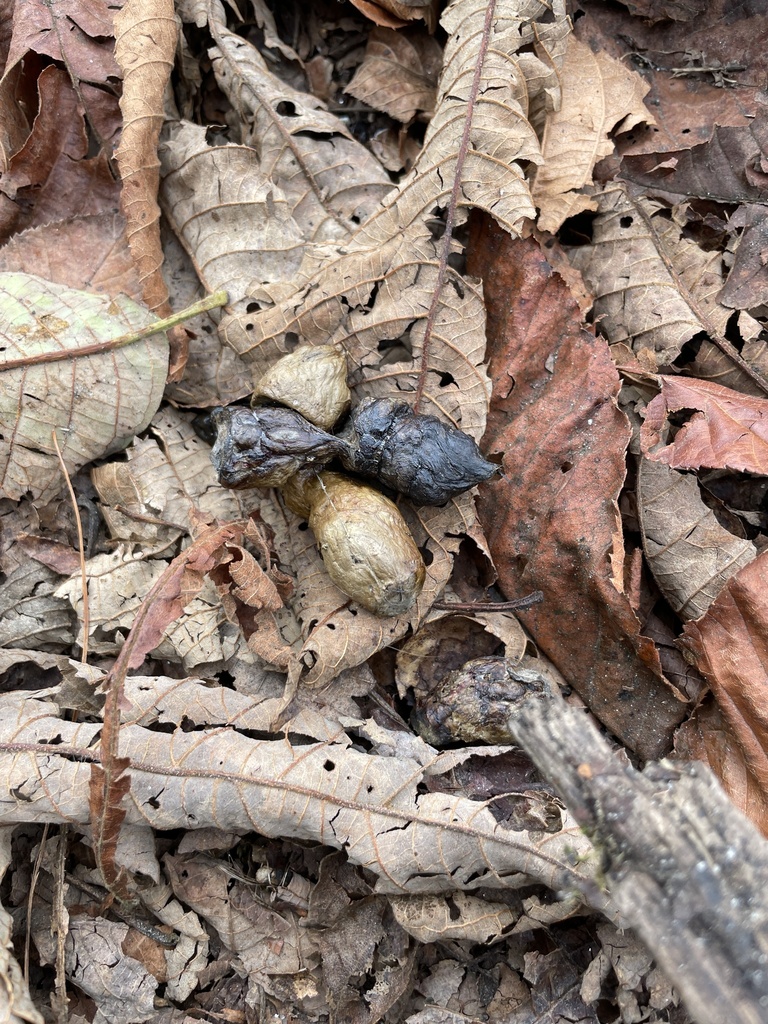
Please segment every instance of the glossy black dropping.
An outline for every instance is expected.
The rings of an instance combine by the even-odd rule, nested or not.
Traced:
[[[499,467],[483,458],[474,440],[461,430],[449,426],[431,415],[415,414],[409,404],[388,398],[364,400],[356,410],[344,435],[349,444],[341,459],[346,468],[378,480],[409,498],[417,505],[439,505],[492,476]]]
[[[341,438],[337,438],[314,426],[298,413],[285,408],[267,407],[252,409],[240,407],[230,407],[214,410],[211,415],[217,431],[216,440],[210,455],[221,485],[231,488],[280,486],[297,471],[306,467],[321,468],[333,459],[347,454],[347,445]]]

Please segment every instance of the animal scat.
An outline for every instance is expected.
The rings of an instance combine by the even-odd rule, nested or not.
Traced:
[[[343,439],[329,434],[310,423],[296,411],[271,406],[252,410],[240,406],[216,409],[210,414],[218,434],[210,456],[222,486],[232,488],[281,486],[300,469],[323,466],[335,458],[347,455],[347,445]]]
[[[400,615],[411,609],[423,587],[426,573],[422,558],[405,521],[396,506],[378,490],[341,474],[326,471],[315,474],[301,473],[285,483],[283,493],[287,505],[299,515],[308,519],[329,576],[338,588],[369,611],[384,617]]]
[[[343,435],[349,445],[340,457],[345,467],[364,476],[376,479],[409,498],[417,505],[439,505],[492,476],[499,467],[484,458],[473,439],[461,430],[447,425],[434,416],[415,413],[407,403],[387,398],[367,398],[354,412],[349,426]]]
[[[345,354],[333,345],[302,345],[280,358],[266,371],[257,383],[250,404],[257,406],[270,402],[292,409],[302,415],[311,423],[330,432],[351,404],[351,395],[347,381],[347,368]]]

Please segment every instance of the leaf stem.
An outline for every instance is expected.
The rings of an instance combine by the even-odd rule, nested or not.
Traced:
[[[207,296],[195,303],[147,326],[109,340],[73,349],[64,349],[0,362],[0,372],[34,365],[80,358],[115,350],[164,332],[203,312],[224,306],[229,301],[226,291],[220,290]]]
[[[497,0],[488,0],[474,75],[467,102],[466,115],[461,141],[457,153],[453,184],[446,215],[446,221],[436,283],[426,321],[422,350],[420,370],[415,394],[414,411],[418,413],[424,392],[429,365],[429,354],[432,335],[447,268],[460,189],[463,166],[468,152],[474,109],[480,87],[485,56],[489,47],[491,30]]]

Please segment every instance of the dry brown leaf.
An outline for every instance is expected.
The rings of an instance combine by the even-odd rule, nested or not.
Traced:
[[[128,629],[132,630],[132,667],[139,667],[147,652],[154,649],[157,657],[181,661],[188,671],[205,662],[219,662],[233,652],[234,641],[221,633],[223,612],[212,585],[203,578],[217,562],[217,552],[227,540],[241,536],[243,530],[234,523],[205,531],[170,564],[160,559],[148,559],[142,554],[127,554],[121,547],[113,553],[98,555],[86,562],[90,619],[89,646],[94,653],[115,654],[122,649]],[[79,571],[56,590],[55,597],[69,599],[82,624],[82,585]],[[146,604],[148,609],[145,621],[139,614]]]
[[[641,444],[647,457],[656,462],[664,463],[676,469],[725,468],[768,476],[768,400],[745,395],[713,383],[669,376],[660,376],[661,393],[649,403],[641,433]],[[658,444],[666,433],[667,416],[685,409],[688,416],[670,443],[659,449]]]
[[[35,649],[62,649],[74,643],[71,614],[64,601],[54,595],[60,580],[59,575],[47,567],[30,559],[27,559],[7,575],[0,586],[0,642],[1,646]]]
[[[574,889],[603,905],[593,884],[601,868],[589,841],[565,812],[559,833],[507,829],[486,804],[454,793],[424,792],[442,770],[450,773],[454,759],[423,765],[409,758],[367,755],[340,743],[302,744],[294,748],[287,740],[252,740],[230,728],[188,733],[178,729],[171,735],[125,725],[120,734],[120,753],[132,761],[126,822],[148,824],[159,829],[216,827],[225,830],[250,830],[255,822],[264,836],[290,836],[346,849],[350,860],[371,870],[377,877],[377,891],[394,894],[443,892],[458,889],[519,886],[526,875],[554,888]],[[6,821],[89,821],[88,787],[90,748],[101,727],[62,720],[55,704],[20,694],[0,695],[0,744],[32,744],[29,750],[2,753],[0,779]],[[42,792],[37,781],[44,763],[47,783]],[[74,747],[83,750],[85,758],[71,758],[67,752]],[[52,735],[61,738],[59,745],[44,745]]]
[[[79,917],[70,916],[66,946],[66,969],[68,980],[93,999],[101,1011],[105,1020],[119,1020],[125,1024],[141,1024],[154,1014],[155,994],[159,983],[142,964],[124,952],[122,947],[129,929],[126,924],[101,918],[92,919],[84,915]],[[35,935],[35,945],[40,949],[46,945],[41,929]]]
[[[439,895],[391,897],[390,901],[396,920],[411,935],[422,942],[440,942],[453,938],[465,939],[474,942],[487,944],[497,940],[514,925],[517,916],[509,906],[459,892],[447,899]]]
[[[489,314],[489,350],[494,392],[484,450],[503,455],[501,474],[480,487],[479,512],[505,595],[511,600],[541,589],[545,600],[518,615],[536,642],[598,718],[628,746],[646,757],[658,756],[670,747],[672,732],[686,711],[680,695],[663,676],[657,648],[644,633],[624,584],[624,542],[618,499],[626,474],[626,450],[631,433],[627,419],[615,403],[621,384],[604,340],[583,329],[580,311],[562,279],[553,273],[535,240],[509,240],[497,226],[487,222],[474,239],[470,267],[484,273]]]
[[[423,19],[426,23],[429,30],[433,32],[437,22],[437,0],[352,0],[353,5],[377,25],[393,28],[402,28],[414,20]]]
[[[120,144],[115,154],[122,180],[121,207],[126,220],[128,243],[142,283],[144,303],[161,316],[169,314],[168,293],[160,270],[163,260],[159,229],[160,211],[156,200],[159,184],[159,161],[157,155],[157,144],[163,121],[164,94],[173,65],[178,32],[172,0],[129,0],[115,17],[115,57],[123,72],[124,79],[121,100],[123,128]]]
[[[0,236],[6,238],[14,232],[76,216],[114,212],[120,191],[110,170],[107,154],[102,151],[90,157],[89,135],[78,97],[64,69],[49,64],[36,81],[38,111],[28,135],[18,150],[8,154],[0,194]],[[99,104],[117,109],[114,95],[82,84],[79,91],[90,107],[94,94],[100,97]],[[14,95],[15,107],[21,107],[18,97]]]
[[[569,250],[573,262],[595,294],[595,315],[611,343],[627,342],[638,356],[647,350],[657,366],[663,366],[675,360],[686,342],[703,333],[723,335],[732,311],[721,305],[717,299],[723,280],[720,252],[705,253],[693,242],[683,237],[681,230],[659,204],[644,199],[632,200],[621,186],[610,184],[597,198],[599,213],[594,222],[592,244]],[[739,325],[744,338],[754,337],[759,331],[759,324],[746,314],[741,314]]]
[[[595,209],[595,200],[579,190],[592,183],[592,173],[597,161],[613,152],[614,142],[610,136],[620,122],[623,132],[642,122],[654,122],[642,101],[649,88],[638,74],[603,51],[595,52],[573,36],[569,36],[561,74],[562,103],[547,116],[542,141],[543,163],[534,170],[531,183],[533,199],[540,211],[538,226],[541,230],[556,232],[565,219],[585,210]]]
[[[675,755],[684,760],[699,760],[709,765],[733,803],[758,827],[764,836],[768,837],[768,790],[765,785],[765,775],[763,771],[756,773],[752,770],[753,750],[751,743],[744,749],[738,739],[743,730],[735,731],[716,700],[710,695],[697,707],[692,717],[682,724],[675,737]],[[764,758],[758,758],[759,765]]]
[[[244,146],[212,146],[206,139],[206,128],[188,123],[168,126],[160,151],[163,169],[162,200],[164,211],[187,250],[193,255],[196,271],[207,290],[226,289],[232,302],[265,284],[292,281],[300,267],[306,241],[287,196],[262,172],[262,158],[256,149]]]
[[[170,540],[182,533],[193,533],[195,516],[222,521],[245,520],[247,512],[242,493],[221,489],[210,461],[210,447],[195,435],[190,418],[167,406],[156,414],[150,426],[151,437],[135,440],[123,456],[95,467],[91,472],[91,478],[102,502],[101,509],[113,539],[126,542],[140,542],[145,554],[154,550],[165,551]]]
[[[4,495],[16,500],[26,493],[45,502],[55,496],[64,485],[51,431],[56,430],[64,462],[70,474],[89,461],[124,447],[135,433],[144,430],[160,403],[168,362],[168,344],[164,335],[156,335],[123,348],[81,358],[6,370],[0,395],[0,420],[6,440],[0,445],[0,486]],[[90,341],[105,342],[149,325],[156,320],[148,311],[125,296],[112,299],[54,285],[31,275],[3,273],[0,277],[0,323],[4,341],[3,358],[7,361],[75,349]]]
[[[765,794],[768,790],[768,715],[764,696],[768,682],[768,607],[765,602],[768,591],[768,554],[764,552],[729,580],[702,618],[687,624],[679,642],[686,656],[693,659],[711,687],[723,718],[740,749],[748,777],[742,786],[734,787],[732,774],[727,787],[739,805],[762,830],[766,831]],[[713,764],[713,769],[721,776],[734,767],[734,759],[730,757],[721,764]],[[716,752],[716,746],[705,739],[710,754]],[[756,799],[755,786],[764,795]]]
[[[317,965],[316,943],[311,931],[298,927],[298,920],[292,915],[278,913],[258,900],[250,883],[232,876],[222,863],[202,855],[166,857],[164,861],[175,895],[212,926],[224,940],[227,948],[239,958],[250,978],[267,985],[269,974],[290,975]]]
[[[431,114],[434,108],[438,76],[442,61],[442,49],[433,36],[423,31],[410,30],[398,31],[387,28],[376,28],[369,35],[364,59],[345,91],[356,98],[402,122],[410,122],[419,111]]]
[[[657,584],[671,606],[684,620],[697,619],[705,612],[730,577],[755,558],[756,548],[752,542],[735,536],[720,525],[713,511],[702,500],[695,476],[676,472],[666,466],[643,459],[640,467],[637,500],[645,554]]]
[[[127,246],[124,219],[118,214],[110,212],[92,215],[85,215],[27,230],[13,237],[0,251],[0,271],[23,271],[32,272],[54,283],[115,296],[125,294],[137,301],[141,300],[141,290],[135,268]]]
[[[342,239],[373,211],[383,196],[391,190],[391,181],[364,146],[356,142],[343,122],[325,109],[325,105],[309,94],[293,89],[270,72],[264,59],[256,48],[226,28],[224,7],[216,0],[211,5],[210,28],[217,45],[210,53],[219,86],[231,102],[242,123],[241,141],[258,152],[264,181],[281,191],[304,236],[315,241]]]

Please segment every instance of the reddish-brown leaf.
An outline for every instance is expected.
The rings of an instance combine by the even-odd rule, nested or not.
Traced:
[[[745,753],[716,701],[710,696],[698,707],[691,718],[682,724],[675,737],[675,755],[686,760],[699,760],[708,764],[718,777],[724,789],[734,804],[742,810],[764,834],[768,837],[768,791],[761,783],[746,760]]]
[[[727,779],[732,773],[734,757],[720,759],[715,736],[706,737],[707,758],[741,808],[765,831],[768,827],[768,810],[765,797],[755,800],[755,789],[768,794],[768,705],[764,696],[768,690],[768,552],[764,552],[729,581],[705,614],[699,619],[686,625],[679,643],[688,658],[694,662],[711,687],[723,717],[738,746],[746,768],[747,777],[737,786]]]
[[[127,758],[107,757],[102,753],[105,763],[104,768],[96,764],[91,765],[89,806],[91,814],[93,848],[105,885],[114,896],[125,902],[130,901],[131,895],[127,885],[128,877],[124,869],[116,863],[117,844],[121,827],[126,815],[123,799],[130,790],[131,777],[125,773],[131,762]]]
[[[539,645],[595,713],[625,744],[647,757],[656,757],[669,747],[672,731],[685,712],[680,696],[664,679],[654,644],[640,633],[640,625],[623,587],[623,542],[617,500],[624,478],[629,425],[615,403],[620,383],[605,342],[581,329],[578,308],[561,279],[552,273],[536,242],[513,240],[488,222],[475,235],[470,271],[483,274],[489,317],[488,333],[493,395],[485,446],[488,452],[503,454],[502,475],[481,489],[479,510],[503,589],[509,598],[542,589],[545,601],[520,615]]]
[[[768,399],[749,396],[711,382],[682,377],[660,376],[661,393],[649,403],[641,433],[641,446],[651,460],[665,463],[676,469],[725,468],[764,475],[768,474]],[[682,410],[695,410],[671,443],[656,451],[651,450],[661,441],[668,414]]]

